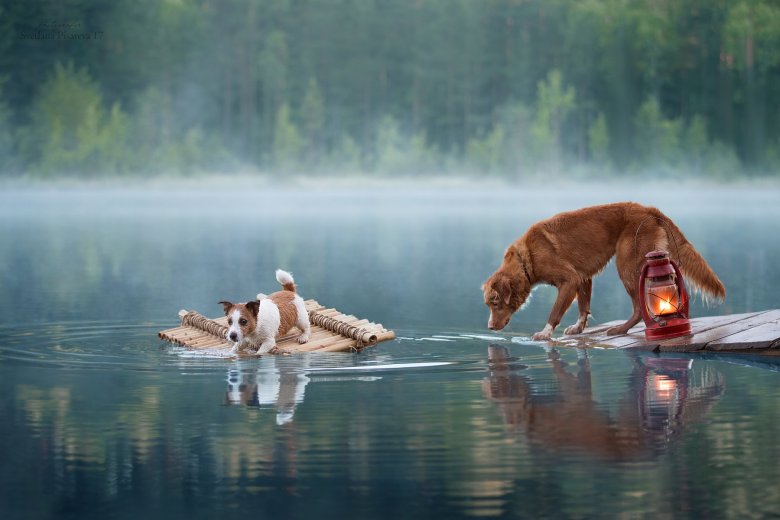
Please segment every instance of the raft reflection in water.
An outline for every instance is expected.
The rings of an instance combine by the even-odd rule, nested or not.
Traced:
[[[491,345],[488,350],[490,374],[483,382],[484,395],[497,404],[510,430],[524,433],[531,442],[555,450],[576,450],[600,457],[619,460],[639,460],[659,455],[689,427],[702,419],[725,390],[724,375],[708,367],[696,371],[692,369],[692,360],[680,358],[652,358],[631,354],[632,370],[628,379],[628,386],[615,413],[611,414],[604,405],[593,399],[591,366],[586,350],[580,350],[576,373],[569,372],[558,351],[552,348],[547,354],[556,388],[552,391],[539,391],[538,382],[519,372],[527,367],[517,365],[505,347]]]

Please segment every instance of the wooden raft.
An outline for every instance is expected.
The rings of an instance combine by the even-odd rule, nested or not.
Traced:
[[[345,315],[332,308],[325,308],[314,300],[306,300],[305,305],[308,312],[311,325],[311,336],[307,343],[299,344],[296,339],[299,334],[298,329],[293,329],[292,333],[277,339],[277,350],[282,353],[303,352],[315,351],[320,352],[357,351],[367,346],[372,346],[379,342],[395,339],[395,333],[378,324],[350,315]],[[225,339],[228,328],[226,316],[210,319],[195,312],[183,310],[179,312],[182,322],[181,326],[159,332],[158,336],[164,340],[193,349],[229,351],[233,345]]]
[[[615,336],[607,336],[605,331],[612,326],[619,325],[623,321],[614,321],[586,329],[582,334],[557,338],[558,342],[569,346],[580,347],[607,347],[625,349],[635,349],[659,352],[683,352],[706,351],[754,353],[780,355],[780,310],[768,310],[757,312],[720,316],[691,318],[692,334],[667,340],[646,341],[644,334],[644,323],[640,322],[625,335]]]

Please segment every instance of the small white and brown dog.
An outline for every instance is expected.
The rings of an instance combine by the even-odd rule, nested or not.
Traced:
[[[286,334],[295,326],[303,332],[296,338],[300,344],[308,342],[310,335],[310,324],[304,301],[296,292],[296,288],[292,274],[277,268],[276,279],[284,289],[268,295],[258,294],[257,300],[244,303],[233,303],[226,301],[220,301],[227,317],[229,328],[226,334],[226,339],[233,343],[233,354],[247,348],[255,348],[258,355],[267,353],[275,348],[277,338]]]

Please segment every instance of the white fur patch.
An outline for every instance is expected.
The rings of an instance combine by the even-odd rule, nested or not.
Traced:
[[[554,327],[549,323],[547,323],[542,331],[533,334],[532,340],[537,341],[546,341],[551,339],[551,335],[554,329]]]
[[[255,333],[255,342],[259,344],[265,343],[269,340],[275,340],[275,338],[281,323],[280,313],[277,305],[271,299],[263,299],[260,303],[256,328]]]
[[[277,269],[275,275],[276,273],[276,278],[278,282],[282,285],[288,284],[290,283],[294,283],[294,280],[291,274],[281,269]]]
[[[575,324],[566,328],[564,334],[570,335],[573,334],[577,334],[581,333],[584,328],[587,324],[587,316],[583,317],[584,316],[580,315],[577,320]]]
[[[229,328],[226,334],[226,339],[229,341],[233,341],[236,343],[240,343],[244,339],[243,334],[241,330],[239,325],[239,321],[241,314],[239,310],[234,310],[231,315],[232,323]],[[235,340],[231,339],[231,334],[237,333],[237,339]]]
[[[303,298],[297,295],[293,298],[292,302],[296,309],[297,316],[296,325],[303,333],[299,339],[299,343],[304,343],[309,340],[310,332],[310,325],[308,312],[307,312]]]

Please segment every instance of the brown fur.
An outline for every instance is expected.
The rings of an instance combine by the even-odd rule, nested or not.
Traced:
[[[245,303],[240,303],[236,304],[228,301],[220,301],[219,303],[223,305],[224,311],[228,319],[228,326],[233,325],[232,314],[234,310],[238,310],[240,314],[239,320],[244,320],[238,323],[245,338],[253,332],[257,325],[257,318],[259,307],[259,301],[252,301]]]
[[[271,301],[277,305],[280,315],[280,326],[276,335],[277,338],[285,334],[291,330],[295,324],[297,319],[297,311],[292,302],[295,295],[293,284],[285,284],[285,290],[276,292],[268,296]],[[289,285],[293,285],[293,291],[286,288]]]
[[[590,207],[558,214],[533,225],[506,250],[501,267],[482,285],[485,304],[490,308],[489,329],[502,330],[525,301],[534,285],[545,282],[558,288],[558,295],[548,318],[548,328],[533,335],[536,340],[547,340],[576,297],[579,309],[579,319],[575,325],[566,329],[566,334],[578,334],[585,328],[589,314],[593,277],[603,270],[611,258],[615,255],[618,273],[632,302],[633,314],[624,324],[607,330],[608,334],[624,334],[641,319],[638,296],[638,280],[645,253],[657,249],[667,250],[680,267],[687,281],[706,294],[719,299],[725,298],[726,290],[719,279],[674,223],[656,208],[627,202]]]
[[[227,340],[235,342],[234,350],[238,351],[245,345],[255,345],[259,354],[275,348],[275,342],[277,338],[286,334],[294,327],[299,327],[303,333],[298,338],[298,343],[304,343],[308,341],[310,334],[308,315],[299,317],[297,308],[293,301],[297,297],[295,282],[291,282],[282,284],[283,290],[267,296],[259,295],[257,296],[271,301],[278,309],[280,321],[278,329],[274,332],[273,337],[268,337],[268,327],[259,322],[262,317],[260,312],[261,306],[260,300],[256,300],[245,303],[234,303],[227,301],[220,301],[228,318],[228,326],[233,327],[233,315],[235,311],[239,311],[238,324],[241,330],[241,338],[232,336],[237,332],[229,329]]]
[[[296,294],[286,289],[271,294],[266,297],[277,305],[280,315],[280,325],[275,337],[277,338],[284,335],[290,331],[295,325],[297,318],[297,310],[292,302]],[[260,305],[258,300],[248,302],[236,304],[224,301],[220,301],[228,318],[228,325],[232,325],[232,319],[231,315],[234,310],[240,311],[240,319],[246,320],[245,324],[239,323],[244,337],[248,337],[256,330],[258,313]]]

